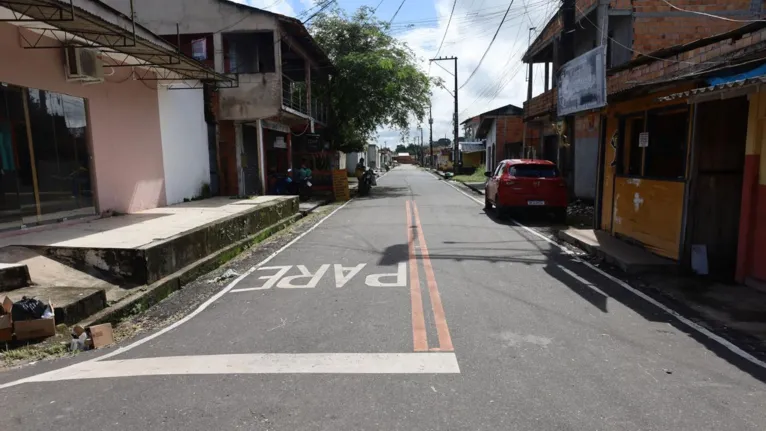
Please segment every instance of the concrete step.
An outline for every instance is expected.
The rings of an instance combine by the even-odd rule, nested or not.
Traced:
[[[16,263],[0,263],[0,292],[5,292],[24,287],[29,286],[31,281],[28,267],[24,264]]]
[[[589,229],[579,229],[569,228],[558,232],[559,238],[586,251],[591,255],[603,258],[606,262],[619,268],[627,273],[634,274],[652,272],[676,272],[678,267],[676,262],[656,255],[640,247],[630,244],[615,237],[606,232]]]
[[[251,207],[233,215],[216,220],[169,237],[155,240],[144,245],[130,248],[78,247],[52,245],[34,245],[28,246],[42,255],[59,262],[78,271],[126,288],[132,288],[153,283],[198,260],[294,215],[299,213],[299,204],[297,196],[263,202],[242,200],[233,204]]]
[[[50,287],[33,286],[21,288],[8,293],[8,297],[16,303],[24,297],[36,298],[41,301],[52,303],[54,308],[56,323],[72,325],[104,309],[107,305],[106,291],[102,288],[90,288],[55,286]]]

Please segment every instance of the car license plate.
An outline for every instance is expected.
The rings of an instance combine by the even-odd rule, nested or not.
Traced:
[[[528,206],[543,206],[545,205],[545,201],[535,200],[529,200],[528,202]]]

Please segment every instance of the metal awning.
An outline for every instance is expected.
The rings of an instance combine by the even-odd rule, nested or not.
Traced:
[[[133,78],[144,80],[194,81],[213,82],[220,87],[232,87],[237,85],[237,76],[218,73],[203,64],[181,54],[179,48],[167,42],[118,11],[97,0],[0,0],[0,21],[11,22],[19,27],[19,39],[22,47],[28,49],[60,48],[64,46],[88,47],[98,49],[108,60],[107,65],[111,67],[140,67],[141,71],[136,71]]]
[[[755,77],[744,79],[703,87],[681,92],[658,98],[658,101],[664,102],[682,99],[692,99],[697,102],[707,100],[711,100],[719,98],[724,98],[735,97],[756,91],[759,85],[766,83],[766,76]]]
[[[483,152],[486,150],[486,146],[484,142],[460,142],[459,145],[460,152],[467,154],[468,153],[472,153]]]

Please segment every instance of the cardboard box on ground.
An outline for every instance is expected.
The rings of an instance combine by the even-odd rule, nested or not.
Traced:
[[[0,341],[12,341],[14,333],[16,340],[20,341],[50,337],[56,334],[55,325],[55,315],[48,318],[41,318],[35,319],[14,321],[12,318],[12,311],[14,303],[11,299],[6,296],[3,301],[2,312],[0,315]],[[53,305],[49,303],[51,312],[54,310]]]
[[[13,303],[8,297],[5,297],[0,310],[0,342],[7,342],[12,340],[13,336],[13,324],[11,316],[11,311]]]
[[[85,350],[96,349],[110,345],[114,343],[112,327],[110,323],[106,323],[107,324],[94,325],[87,328],[77,325],[72,330],[73,340],[71,344],[71,350]]]

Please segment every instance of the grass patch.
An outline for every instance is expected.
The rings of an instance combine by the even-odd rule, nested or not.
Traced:
[[[7,349],[0,354],[7,367],[18,363],[36,361],[52,357],[57,357],[71,354],[67,345],[59,341],[50,341],[37,344],[32,344],[12,349]]]
[[[486,172],[486,165],[481,165],[476,168],[475,172],[471,175],[457,175],[452,178],[453,180],[463,182],[485,182],[486,180],[485,172]]]

